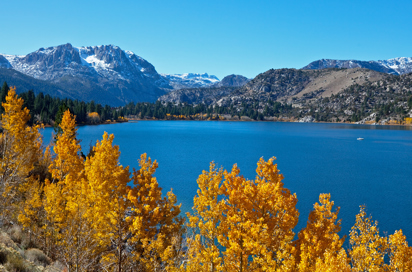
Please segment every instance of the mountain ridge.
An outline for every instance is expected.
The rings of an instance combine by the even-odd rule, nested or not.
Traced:
[[[398,57],[393,59],[373,61],[347,60],[326,59],[322,59],[314,61],[310,63],[302,68],[304,70],[312,70],[331,68],[364,68],[381,72],[398,75],[405,74],[412,72],[412,57]]]

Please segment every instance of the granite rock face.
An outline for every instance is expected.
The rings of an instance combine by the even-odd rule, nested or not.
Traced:
[[[214,85],[216,87],[241,87],[243,86],[251,80],[241,75],[236,75],[232,74],[225,77],[219,82]]]

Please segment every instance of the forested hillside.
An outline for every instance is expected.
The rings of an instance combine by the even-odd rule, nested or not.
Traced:
[[[24,98],[24,107],[27,107],[31,113],[31,117],[28,124],[40,123],[48,125],[55,125],[56,117],[61,119],[63,112],[68,108],[76,117],[76,122],[79,124],[103,123],[107,120],[117,121],[119,117],[124,116],[122,109],[113,108],[107,105],[103,106],[101,104],[97,104],[93,101],[87,102],[65,98],[54,97],[48,94],[45,95],[41,92],[36,95],[33,90],[29,90],[26,92],[20,93],[20,97]],[[10,88],[5,81],[0,91],[0,97],[3,102]],[[0,106],[0,114],[5,110]]]

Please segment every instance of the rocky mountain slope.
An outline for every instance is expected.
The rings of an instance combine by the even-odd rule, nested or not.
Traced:
[[[392,59],[375,61],[344,60],[323,59],[312,62],[306,66],[301,69],[314,69],[339,68],[364,68],[380,72],[398,75],[405,74],[412,72],[412,57],[401,57]]]
[[[19,94],[30,90],[34,90],[36,94],[41,92],[44,94],[48,94],[54,97],[65,98],[69,98],[73,99],[74,97],[71,96],[70,93],[65,92],[62,88],[55,84],[51,83],[47,81],[36,79],[21,73],[13,69],[0,68],[0,84],[7,82],[9,86],[19,86],[16,90]]]
[[[202,103],[206,105],[210,105],[216,103],[220,99],[229,95],[232,91],[236,90],[236,87],[212,87],[210,88],[199,88],[183,89],[177,90],[170,92],[165,95],[161,96],[158,100],[164,103],[168,103],[170,102],[174,104],[185,103],[196,105]]]
[[[6,68],[11,68],[31,77],[52,83],[60,87],[64,96],[87,101],[94,100],[100,104],[121,105],[133,101],[154,101],[160,96],[172,89],[168,81],[157,73],[153,65],[130,51],[123,50],[117,46],[112,45],[87,47],[74,47],[70,44],[66,44],[54,47],[42,48],[25,56],[0,55],[0,66]]]
[[[412,117],[412,73],[398,76],[392,75],[386,75],[380,79],[375,81],[368,81],[362,84],[354,84],[346,88],[342,91],[329,97],[304,98],[305,97],[295,99],[292,103],[297,110],[296,114],[300,116],[310,116],[319,121],[349,121],[363,123],[376,123],[381,122],[386,123],[390,120],[401,122],[405,117]]]
[[[390,120],[400,123],[406,117],[412,116],[412,73],[401,75],[392,75],[362,68],[345,69],[341,68],[329,68],[320,70],[272,69],[259,75],[242,87],[228,89],[216,88],[209,88],[189,89],[171,92],[158,100],[164,102],[198,104],[203,103],[219,110],[217,111],[232,115],[245,115],[252,118],[272,120],[333,121],[347,121],[363,123],[367,122],[372,123],[377,122],[386,123]]]
[[[241,75],[236,75],[232,74],[225,77],[219,82],[214,84],[213,87],[241,87],[250,81],[251,80]]]
[[[361,84],[368,80],[376,80],[384,76],[384,74],[369,70],[359,69],[334,69],[312,70],[280,69],[272,69],[264,73],[260,74],[241,88],[239,88],[217,102],[220,106],[234,104],[239,104],[245,101],[266,101],[270,100],[274,101],[285,102],[290,100],[295,97],[306,97],[329,96],[339,92],[357,82]]]
[[[160,97],[157,101],[166,102],[170,102],[174,104],[183,103],[193,104],[196,105],[202,103],[206,105],[210,105],[216,103],[220,99],[229,95],[233,91],[246,84],[250,79],[240,75],[230,75],[225,77],[220,81],[213,84],[209,87],[193,88],[188,88],[172,91]]]

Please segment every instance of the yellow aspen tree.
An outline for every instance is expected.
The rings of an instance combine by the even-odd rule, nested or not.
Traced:
[[[184,267],[186,271],[205,271],[209,272],[222,271],[223,262],[217,239],[221,233],[219,224],[223,219],[223,213],[224,203],[220,199],[224,192],[222,187],[223,181],[223,169],[215,169],[215,165],[212,161],[209,168],[209,172],[203,171],[197,180],[199,188],[197,194],[194,198],[193,214],[187,213],[189,221],[188,226],[195,231],[195,235],[188,242],[187,262]]]
[[[44,204],[50,224],[47,226],[49,230],[50,239],[56,242],[57,248],[55,250],[57,257],[66,264],[70,271],[84,271],[90,268],[95,263],[93,259],[98,255],[97,250],[97,243],[95,239],[93,229],[87,217],[87,213],[88,207],[87,198],[89,186],[84,173],[84,159],[80,156],[81,148],[79,142],[76,137],[77,133],[75,118],[68,110],[64,112],[60,125],[61,133],[57,136],[54,148],[55,156],[49,168],[52,176],[53,184],[48,180],[44,189],[45,199]]]
[[[82,177],[81,175],[84,167],[82,159],[79,154],[80,146],[76,136],[75,118],[71,115],[68,109],[64,114],[60,126],[63,132],[59,135],[57,135],[57,140],[53,148],[55,155],[49,167],[52,179],[51,181],[46,181],[44,189],[45,200],[44,201],[44,206],[50,222],[49,226],[55,229],[49,233],[56,233],[60,234],[62,229],[64,229],[64,225],[67,221],[68,212],[67,207],[70,198],[79,194],[79,189],[71,183],[66,181],[66,177],[71,175],[73,179],[80,181]]]
[[[30,119],[30,114],[28,109],[23,107],[24,102],[22,98],[18,98],[14,88],[10,88],[6,100],[2,105],[4,108],[4,112],[1,117],[3,131],[0,141],[1,145],[0,170],[0,202],[3,218],[7,217],[11,220],[17,219],[19,208],[19,204],[25,192],[21,186],[27,182],[30,171],[34,168],[34,164],[41,153],[41,145],[42,143],[39,131],[39,126],[30,127],[26,124]]]
[[[345,237],[340,238],[338,234],[341,228],[341,220],[337,220],[339,211],[339,207],[334,211],[332,211],[334,202],[330,200],[330,194],[320,194],[319,199],[319,203],[314,203],[314,209],[309,215],[309,219],[306,227],[299,232],[297,241],[295,242],[296,246],[296,262],[299,271],[314,271],[316,265],[319,260],[323,260],[325,252],[328,252],[328,258],[336,258],[342,248]]]
[[[205,172],[198,179],[199,189],[198,194],[195,198],[194,215],[188,215],[190,222],[189,226],[198,230],[198,234],[192,245],[194,254],[189,254],[186,270],[191,271],[249,271],[291,271],[294,267],[292,240],[294,236],[293,229],[297,223],[299,214],[296,208],[297,197],[283,186],[282,176],[274,163],[275,158],[271,158],[267,162],[260,158],[258,163],[256,180],[248,180],[239,175],[240,171],[235,164],[230,173],[226,171],[215,172],[213,163],[209,173]],[[206,250],[212,251],[205,255]],[[215,244],[217,239],[219,244]]]
[[[400,230],[389,236],[389,255],[390,259],[389,268],[390,271],[412,271],[412,247],[409,247],[406,238],[403,234],[402,230]]]
[[[183,218],[179,217],[180,211],[180,205],[176,205],[176,197],[171,191],[167,193],[167,197],[162,197],[162,190],[159,186],[156,178],[153,176],[158,166],[156,161],[152,162],[146,154],[142,154],[139,162],[140,168],[138,171],[134,170],[133,177],[133,188],[129,190],[127,198],[131,203],[131,211],[128,219],[131,223],[130,229],[131,233],[131,237],[128,242],[132,249],[135,268],[141,271],[160,271],[163,269],[170,271],[177,266],[175,261],[181,247],[183,227]]]
[[[316,267],[312,270],[310,271],[325,272],[333,272],[337,271],[344,272],[350,272],[352,271],[350,266],[348,262],[348,258],[345,250],[342,247],[338,253],[330,251],[331,250],[326,250],[323,256],[323,258],[320,258],[316,260]]]
[[[114,136],[105,132],[102,141],[98,141],[93,148],[94,155],[86,159],[85,166],[85,173],[89,186],[89,190],[87,196],[87,200],[89,207],[87,211],[87,217],[93,228],[96,233],[96,239],[101,247],[105,250],[103,257],[102,265],[105,265],[107,270],[121,272],[126,262],[126,242],[128,237],[130,222],[127,218],[130,211],[130,201],[126,198],[131,187],[126,184],[131,181],[128,167],[124,168],[119,162],[120,151],[118,146],[113,146],[113,142]]]
[[[379,235],[379,231],[377,226],[377,222],[373,223],[371,216],[366,217],[365,206],[360,206],[360,212],[356,217],[356,222],[350,232],[350,241],[351,249],[349,253],[351,259],[352,271],[385,271],[386,267],[384,260],[385,255],[388,247],[387,240]]]
[[[55,183],[59,181],[64,182],[65,177],[70,174],[77,175],[81,173],[84,168],[84,159],[80,156],[81,148],[79,141],[76,137],[77,135],[77,130],[75,120],[75,116],[72,115],[69,110],[66,110],[63,115],[60,125],[62,132],[60,135],[57,135],[57,140],[53,148],[56,155],[51,164],[49,170]]]
[[[51,159],[49,146],[47,147],[38,162],[36,162],[35,169],[31,170],[31,175],[28,177],[29,181],[24,186],[24,190],[26,193],[24,197],[24,202],[21,206],[21,210],[18,217],[18,220],[25,230],[29,230],[30,243],[32,240],[39,244],[40,244],[44,234],[43,230],[46,222],[47,215],[43,205],[43,192],[44,182],[48,174],[48,167],[50,164]]]
[[[281,270],[286,271],[292,268],[293,260],[292,252],[293,248],[291,242],[294,236],[293,229],[298,221],[299,213],[296,208],[297,197],[284,187],[283,178],[274,162],[275,158],[264,161],[262,157],[257,163],[256,176],[255,180],[246,180],[243,176],[239,176],[240,171],[235,164],[230,173],[224,172],[225,215],[220,224],[222,233],[218,238],[220,244],[226,249],[224,253],[224,271],[270,271]]]

